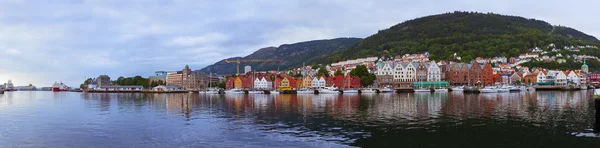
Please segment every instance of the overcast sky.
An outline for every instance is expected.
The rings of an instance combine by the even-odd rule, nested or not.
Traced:
[[[257,1],[245,0],[206,0],[135,0],[131,1],[119,0],[49,0],[45,1],[11,0],[0,0],[0,82],[4,83],[11,78],[16,85],[25,85],[32,83],[37,86],[51,86],[54,81],[63,81],[69,85],[78,86],[85,77],[96,77],[100,74],[107,74],[113,78],[120,76],[149,75],[158,70],[180,70],[188,63],[192,69],[200,69],[221,59],[234,56],[244,56],[262,47],[312,40],[342,37],[366,37],[391,26],[409,19],[459,10],[464,11],[492,12],[501,14],[514,15],[544,20],[554,25],[569,26],[596,37],[600,36],[599,1],[595,0],[582,1],[576,0],[565,1],[559,0],[458,0],[454,1],[444,0],[382,0],[376,1],[354,0],[261,0]]]

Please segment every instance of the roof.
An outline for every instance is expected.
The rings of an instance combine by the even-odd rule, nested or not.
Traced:
[[[179,88],[179,87],[171,85],[160,85],[153,88],[162,87],[170,89],[175,89]]]

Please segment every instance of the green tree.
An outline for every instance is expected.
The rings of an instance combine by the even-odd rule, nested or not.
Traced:
[[[335,71],[334,76],[344,76],[344,73],[340,70],[339,69]]]
[[[328,70],[324,68],[321,67],[317,72],[318,77],[319,76],[322,76],[329,77],[330,75]]]
[[[365,86],[372,85],[374,81],[376,78],[374,74],[370,73],[365,65],[359,65],[355,67],[357,68],[352,69],[349,74],[351,76],[358,76],[360,79],[362,87],[363,86]]]

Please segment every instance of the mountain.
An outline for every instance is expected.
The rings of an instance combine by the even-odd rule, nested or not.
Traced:
[[[428,16],[407,21],[393,26],[387,29],[378,31],[377,33],[364,39],[354,46],[345,50],[341,50],[333,54],[327,61],[332,62],[343,60],[369,56],[386,56],[430,52],[430,59],[439,60],[452,60],[454,52],[463,57],[463,61],[469,61],[478,56],[484,57],[505,56],[518,56],[519,53],[527,52],[527,49],[535,47],[544,47],[553,42],[558,48],[567,45],[600,45],[598,39],[574,29],[562,26],[554,26],[544,21],[514,16],[510,16],[488,13],[457,12]]]
[[[244,65],[251,65],[253,70],[262,71],[266,70],[287,69],[302,66],[303,62],[308,65],[327,62],[326,61],[329,55],[336,51],[342,50],[351,47],[360,41],[360,38],[335,38],[337,39],[322,40],[318,40],[289,44],[280,45],[279,47],[270,47],[262,48],[251,54],[245,57],[233,57],[227,59],[278,59],[283,61],[279,63],[244,63],[240,64],[240,72],[244,72]],[[198,71],[206,73],[221,74],[234,74],[236,71],[236,63],[226,63],[225,59],[208,66]]]

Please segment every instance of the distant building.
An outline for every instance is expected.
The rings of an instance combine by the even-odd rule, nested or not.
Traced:
[[[198,72],[192,72],[188,65],[186,65],[182,71],[172,72],[167,73],[166,80],[166,84],[174,86],[181,87],[187,90],[198,90],[200,89],[208,86],[208,78],[204,73]]]
[[[107,75],[101,75],[96,78],[97,87],[110,86],[112,86],[112,83],[110,77]]]
[[[149,82],[150,85],[152,82],[156,82],[163,81],[161,82],[166,83],[166,79],[168,72],[164,71],[156,71],[154,75],[148,77],[150,78],[148,80]]]
[[[244,72],[247,73],[252,71],[251,66],[247,65],[244,67]]]

